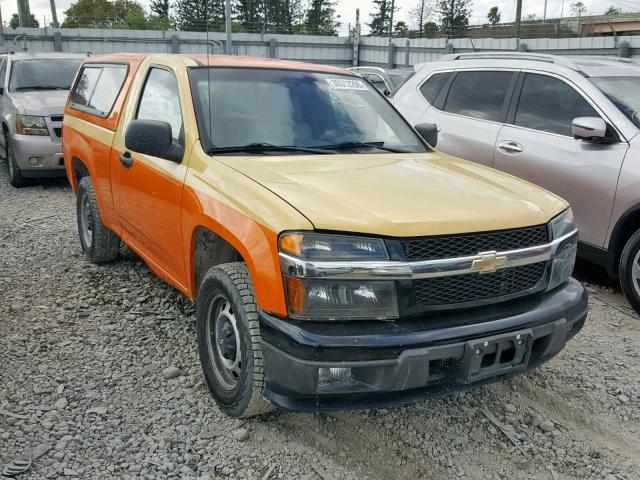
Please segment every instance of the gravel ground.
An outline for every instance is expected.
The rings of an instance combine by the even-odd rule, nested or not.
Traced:
[[[0,169],[0,468],[20,457],[51,447],[21,478],[37,479],[71,477],[89,479],[161,478],[300,479],[422,479],[640,479],[640,320],[629,309],[618,289],[590,283],[591,312],[585,328],[556,359],[531,374],[511,381],[401,408],[324,415],[278,413],[262,418],[240,421],[227,418],[214,404],[202,380],[196,350],[194,308],[189,300],[154,276],[134,254],[124,248],[121,258],[109,265],[95,266],[82,259],[76,228],[74,196],[65,182],[51,182],[19,190],[9,187],[4,163]],[[491,413],[518,445],[484,416],[483,409]]]

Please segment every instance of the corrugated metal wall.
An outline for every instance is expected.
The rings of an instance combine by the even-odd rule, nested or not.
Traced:
[[[175,51],[177,45],[181,53],[206,53],[208,43],[210,54],[224,51],[225,33],[159,31],[125,30],[27,28],[14,30],[4,29],[4,50],[22,52],[24,45],[30,52],[51,52],[57,49],[66,52],[91,52],[95,54],[122,52],[139,53],[169,53]],[[393,45],[390,49],[388,38],[361,37],[359,49],[359,65],[389,66],[390,61],[397,67],[436,60],[446,53],[497,50],[515,51],[519,44],[515,38],[497,39],[468,39],[425,38],[408,40],[403,38],[393,39]],[[350,37],[238,33],[233,35],[233,50],[236,55],[244,55],[266,57],[273,56],[278,58],[348,66],[352,65],[353,47]],[[522,41],[528,51],[563,54],[608,55],[617,55],[620,42],[628,42],[631,56],[640,57],[640,36],[628,36],[616,38],[610,37],[556,38],[529,39]]]

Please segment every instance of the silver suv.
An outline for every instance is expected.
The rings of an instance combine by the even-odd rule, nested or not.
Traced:
[[[538,54],[483,53],[447,55],[438,61],[420,65],[416,74],[400,87],[391,100],[411,124],[432,123],[438,126],[438,150],[496,168],[540,185],[566,198],[572,204],[580,234],[579,256],[605,267],[612,277],[619,277],[625,294],[636,311],[640,312],[640,134],[640,64],[632,60],[602,57],[570,58]]]
[[[65,176],[64,163],[61,144],[63,114],[68,92],[82,61],[87,55],[75,54],[11,54],[2,56],[0,63],[0,113],[3,133],[0,137],[8,164],[10,183],[15,187],[20,187],[26,184],[29,178],[57,176]]]

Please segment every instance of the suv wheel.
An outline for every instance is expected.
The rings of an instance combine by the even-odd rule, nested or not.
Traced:
[[[640,313],[640,229],[628,240],[621,257],[619,266],[621,286],[625,295],[629,302],[636,312]]]
[[[93,184],[90,177],[86,176],[79,181],[76,203],[78,228],[82,249],[85,256],[93,263],[102,263],[114,260],[118,255],[120,244],[120,239],[111,231],[104,226],[101,220]]]
[[[225,413],[233,417],[248,417],[272,411],[273,407],[266,402],[263,397],[264,377],[262,353],[257,310],[252,282],[245,263],[228,263],[211,268],[204,277],[198,293],[196,309],[198,349],[204,375],[209,388],[216,402]]]
[[[22,175],[21,171],[16,162],[14,153],[7,135],[5,135],[5,157],[7,161],[9,176],[9,180],[11,185],[16,188],[20,188],[26,185],[27,183]]]

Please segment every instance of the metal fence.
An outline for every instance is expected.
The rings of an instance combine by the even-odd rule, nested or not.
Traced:
[[[640,57],[640,36],[560,38],[533,38],[524,40],[513,38],[402,38],[358,37],[233,33],[232,54],[296,60],[335,65],[347,67],[355,64],[376,66],[397,67],[436,60],[444,54],[479,51],[526,51],[567,55],[604,55],[632,57]],[[213,32],[153,31],[149,30],[20,28],[4,30],[4,44],[0,49],[17,52],[90,52],[94,54],[123,52],[138,53],[223,53],[225,49],[225,33]]]

